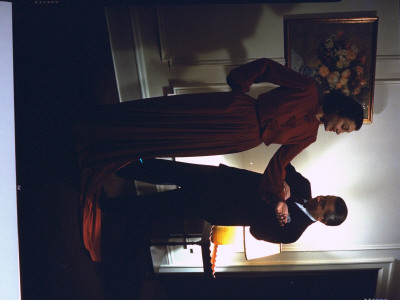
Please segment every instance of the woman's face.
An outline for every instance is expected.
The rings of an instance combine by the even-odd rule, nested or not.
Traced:
[[[328,131],[333,132],[339,135],[340,134],[344,132],[348,133],[354,131],[356,128],[355,122],[352,119],[341,117],[336,114],[332,114],[325,116],[322,118],[323,124],[324,122],[325,131]]]

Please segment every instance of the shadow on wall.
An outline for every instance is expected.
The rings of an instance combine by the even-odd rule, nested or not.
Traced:
[[[231,60],[242,60],[247,57],[247,52],[243,44],[244,39],[251,37],[254,34],[263,10],[261,5],[231,5],[227,6],[221,5],[194,6],[172,6],[164,7],[158,12],[159,16],[160,36],[164,43],[163,47],[164,55],[163,59],[173,59],[176,64],[182,63],[186,63],[198,60],[200,58],[206,60],[209,54],[218,51],[227,51]],[[170,53],[174,54],[173,58]]]

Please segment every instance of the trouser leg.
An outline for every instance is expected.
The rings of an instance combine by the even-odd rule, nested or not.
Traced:
[[[116,172],[118,176],[131,178],[137,180],[155,184],[175,184],[181,186],[188,186],[208,185],[209,182],[213,180],[218,169],[218,167],[213,166],[201,165],[158,159],[152,159],[150,160],[145,160],[142,162],[138,161],[131,164]]]
[[[191,218],[201,218],[202,204],[201,202],[190,194],[181,189],[167,191],[156,193],[147,194],[135,197],[125,196],[109,199],[108,202],[113,203],[123,203],[125,208],[130,215],[144,220],[160,219]]]

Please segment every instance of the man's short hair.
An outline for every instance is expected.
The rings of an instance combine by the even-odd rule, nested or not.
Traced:
[[[348,211],[347,206],[343,199],[340,197],[336,197],[335,202],[335,211],[333,212],[329,212],[324,215],[325,224],[329,226],[337,226],[343,223],[347,217]]]

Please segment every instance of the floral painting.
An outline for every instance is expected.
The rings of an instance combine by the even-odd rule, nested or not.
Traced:
[[[322,96],[333,91],[339,91],[357,100],[364,107],[364,122],[372,123],[373,100],[376,54],[377,24],[379,18],[373,17],[356,18],[292,19],[285,20],[285,57],[289,67],[315,80]]]

